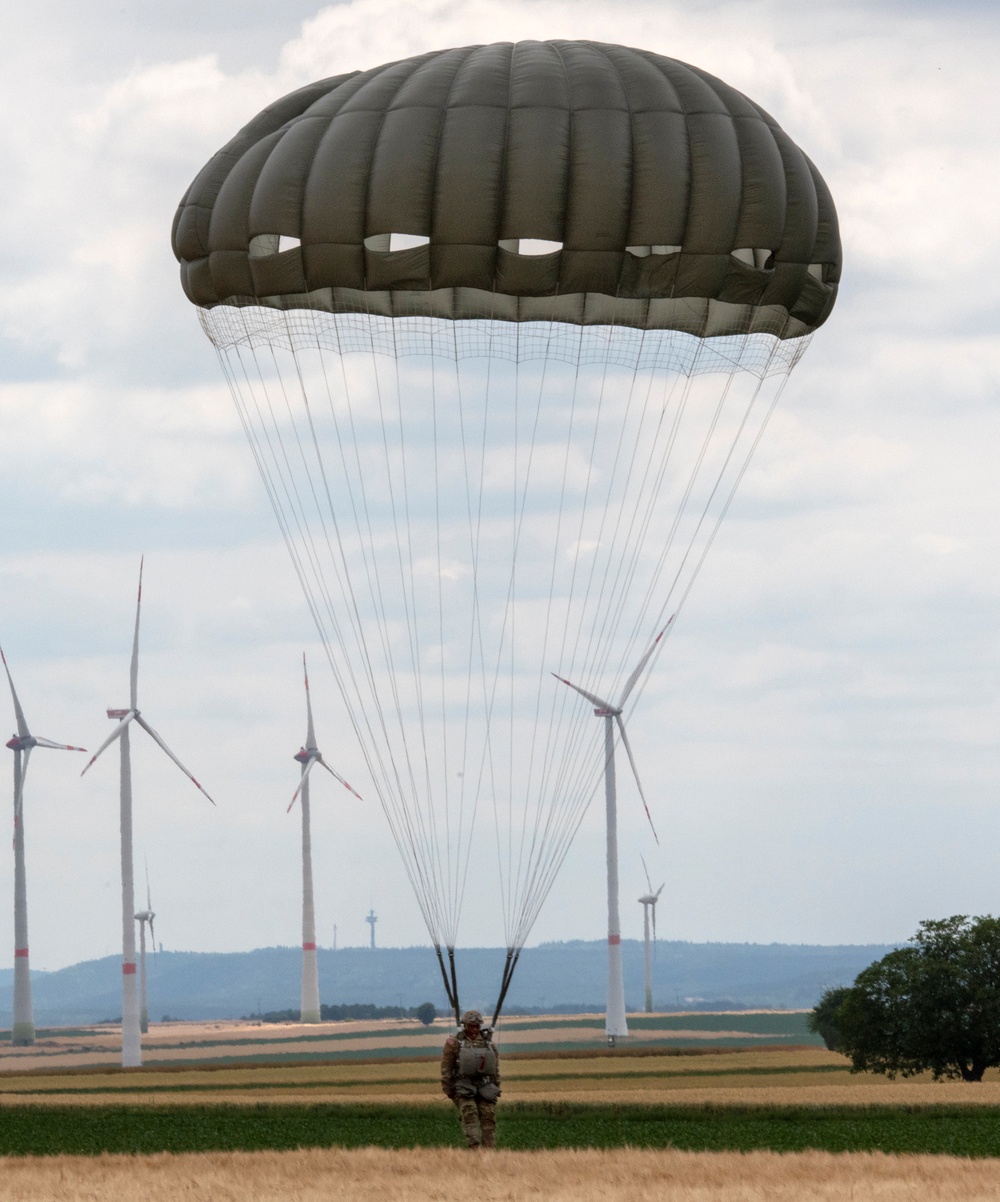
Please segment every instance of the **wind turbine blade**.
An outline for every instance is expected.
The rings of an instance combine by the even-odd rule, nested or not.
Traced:
[[[215,806],[215,802],[200,783],[172,752],[162,739],[140,715],[135,715],[136,722],[149,734],[165,753],[205,796]]]
[[[657,648],[661,640],[672,624],[677,615],[673,614],[666,624],[657,635],[626,682],[619,704],[619,708],[623,708],[628,698]]]
[[[143,571],[144,557],[140,561],[140,567],[133,646],[130,670],[130,705],[131,709],[137,709],[138,653],[139,645],[139,630],[141,603],[142,575]]]
[[[155,955],[157,951],[155,939],[154,922],[154,917],[150,911],[149,925],[150,929],[150,938],[151,938],[153,954]]]
[[[656,905],[654,900],[652,907],[652,927],[653,937],[654,953],[655,955],[656,939]]]
[[[581,695],[598,708],[611,710],[615,707],[610,706],[606,701],[554,673],[551,673],[555,678],[569,687]]]
[[[22,738],[30,737],[30,733],[17,695],[14,686],[7,662],[1,648],[0,649],[0,658],[2,660],[9,684],[15,712],[18,735]]]
[[[658,836],[644,795],[631,748],[628,739],[624,724],[620,716],[616,716],[616,720],[627,755],[650,826],[657,844],[659,844]]]
[[[144,858],[145,873],[147,888],[147,911],[152,912],[150,887],[148,869],[148,862]]]
[[[658,900],[659,897],[663,890],[665,886],[665,881],[657,891],[654,896],[654,900]]]
[[[287,808],[286,813],[290,812],[299,796],[312,769],[313,765],[317,762],[317,758],[310,758],[306,764],[300,776],[300,782]]]
[[[96,760],[114,741],[118,739],[127,726],[136,717],[135,710],[129,710],[125,717],[120,721],[118,725],[92,756],[82,771],[81,776],[93,765]]]
[[[305,654],[303,654],[303,668],[307,709],[307,736],[305,745],[307,750],[313,751],[317,750],[314,730],[313,715],[311,707],[311,698],[307,671]]]
[[[315,757],[319,763],[359,800],[364,800],[347,781],[328,765],[326,761],[320,756]]]
[[[85,748],[61,744],[42,738],[36,736],[35,741],[36,745],[44,748],[69,750],[71,751],[86,752]]]
[[[652,891],[651,882],[648,872],[648,869],[645,863],[644,857],[640,856],[647,882],[648,891],[651,895]]]
[[[16,819],[20,819],[21,812],[23,807],[23,802],[24,784],[26,777],[29,759],[32,748],[29,746],[23,749],[21,758],[20,786],[17,801]]]

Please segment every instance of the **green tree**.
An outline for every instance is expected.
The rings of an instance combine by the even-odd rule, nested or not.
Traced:
[[[437,1015],[436,1006],[430,1002],[425,1002],[416,1007],[415,1011],[415,1015],[423,1025],[430,1026],[433,1022]]]
[[[851,1058],[853,1072],[867,1071],[906,1077],[930,1070],[935,1080],[960,1078],[966,1081],[980,1081],[986,1068],[1000,1065],[1000,919],[989,917],[970,918],[962,915],[940,920],[922,922],[910,945],[893,951],[861,972],[836,1008],[835,1015],[841,1051]]]
[[[840,1031],[837,1011],[850,991],[849,987],[828,988],[822,995],[807,1020],[810,1030],[820,1035],[828,1049],[832,1051],[840,1051]]]

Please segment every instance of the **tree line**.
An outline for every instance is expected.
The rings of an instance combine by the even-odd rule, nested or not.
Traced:
[[[436,1006],[429,1001],[415,1007],[387,1006],[383,1007],[365,1003],[320,1005],[320,1017],[322,1021],[336,1021],[386,1019],[415,1019],[427,1026],[432,1024],[437,1015]],[[272,1023],[299,1022],[300,1014],[299,1009],[285,1009],[243,1016],[244,1020]]]

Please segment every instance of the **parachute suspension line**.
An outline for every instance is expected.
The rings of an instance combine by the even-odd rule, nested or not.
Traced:
[[[681,604],[685,601],[710,547],[732,500],[739,483],[748,466],[754,450],[759,442],[769,418],[787,382],[787,372],[774,372],[783,376],[778,393],[773,399],[765,417],[757,432],[747,456],[731,486],[728,498],[716,517],[709,537],[698,554],[695,549],[701,529],[716,499],[722,480],[726,473],[735,454],[736,448],[740,446],[745,429],[750,419],[750,412],[753,408],[765,377],[772,373],[768,370],[770,361],[760,369],[757,384],[746,411],[741,419],[733,445],[725,456],[717,478],[713,484],[702,511],[698,516],[691,544],[686,549],[683,562],[685,566],[692,553],[696,553],[697,557],[693,571],[685,582],[680,600]],[[553,853],[553,865],[557,870],[577,829],[588,804],[599,785],[599,780],[592,788],[586,788],[586,781],[573,782],[567,790],[569,794],[576,792],[575,783],[584,786],[580,791],[581,801],[575,819],[566,830],[567,840],[562,854]],[[696,460],[694,476],[699,474],[710,444],[717,430],[721,411],[728,399],[732,379],[730,375],[708,433]],[[693,369],[690,375],[686,376],[684,386],[684,404],[678,406],[677,420],[668,445],[668,452],[660,464],[660,477],[664,474],[670,458],[670,451],[675,443],[681,411],[686,407],[686,402],[691,390],[692,377],[697,369],[693,364]],[[648,612],[648,602],[642,608],[636,619],[632,639],[626,641],[633,642],[637,633],[641,635],[644,642],[649,636],[649,631],[641,628],[642,613]],[[621,580],[627,566],[626,578],[629,583],[636,567],[636,559],[634,555],[631,565],[623,565],[624,555],[623,551],[615,583]],[[651,502],[641,520],[644,528],[648,525],[652,517],[652,508],[660,492],[659,485],[652,493]],[[656,625],[660,625],[671,603],[677,581],[663,604]],[[694,483],[689,477],[688,486],[684,491],[683,502],[685,509],[689,504]],[[647,462],[646,471],[648,475],[649,466],[655,453],[658,440],[654,437],[651,441],[651,453]],[[676,540],[679,522],[675,522],[671,531],[670,546]],[[635,455],[633,454],[626,479],[631,481]],[[641,426],[636,435],[635,448],[639,447],[642,435]],[[680,605],[675,603],[672,608],[675,613],[679,611]],[[631,711],[639,694],[635,694],[632,699]],[[606,563],[605,575],[606,579],[611,568]],[[634,517],[629,530],[630,536],[635,524]],[[610,542],[614,545],[621,540],[613,537]],[[612,637],[605,645],[612,646],[614,641]],[[664,560],[670,549],[669,545],[664,551]],[[637,516],[641,514],[642,510],[632,510]],[[627,544],[633,540],[629,537],[623,541]],[[603,599],[604,591],[603,586],[599,596]],[[620,598],[627,589],[627,585],[624,590],[619,592]],[[642,546],[643,538],[639,538],[638,545]],[[627,487],[623,492],[623,500],[627,493]],[[649,387],[653,386],[651,375]],[[626,507],[624,504],[619,517]],[[588,651],[586,659],[591,658]],[[619,671],[625,666],[620,664]],[[595,635],[595,641],[600,641]]]
[[[573,804],[574,794],[579,795],[580,789],[566,788],[561,783],[555,788],[567,798],[558,834],[550,841],[551,851],[546,863],[538,863],[539,877],[535,884],[533,913],[526,915],[528,921],[533,922],[555,879],[579,822],[577,815],[578,806]],[[618,624],[611,621],[605,599],[611,564],[611,551],[618,543],[628,484],[631,480],[638,448],[641,444],[653,378],[650,374],[640,408],[640,417],[627,467],[625,485],[622,489],[622,503],[614,520],[600,588],[595,602],[600,625],[593,628],[604,632]],[[623,453],[625,434],[638,386],[638,368],[632,374],[624,419],[618,423],[618,434],[612,469],[608,474],[607,487],[597,539],[598,549],[603,543],[612,503],[618,465]],[[591,595],[599,557],[595,552],[587,585],[587,597]],[[596,635],[592,635],[583,658],[584,664],[592,662]],[[580,817],[595,789],[584,789]],[[577,756],[574,749],[573,757],[579,763],[587,758]]]
[[[273,421],[274,412],[264,375],[256,355],[252,354],[257,376],[272,422],[265,419],[251,375],[237,345],[235,351],[243,372],[248,394],[252,399],[258,416],[257,426],[250,420],[226,360],[222,359],[224,371],[261,476],[309,608],[325,648],[327,657],[343,695],[348,695],[337,663],[332,655],[323,615],[318,608],[314,590],[283,511],[277,499],[278,491],[274,476],[276,472],[299,530],[300,542],[306,543],[301,511],[292,504],[288,480],[280,471],[281,462],[289,463],[281,441],[280,426]],[[364,750],[366,762],[377,782],[377,773],[357,728],[355,707],[348,706],[349,716]],[[422,902],[421,893],[410,875],[418,901]],[[263,445],[257,433],[258,429],[264,434]],[[281,448],[281,454],[275,449],[275,441]],[[274,431],[274,440],[269,432],[272,427]],[[273,472],[267,464],[274,464]]]
[[[405,537],[409,575],[409,594],[407,599],[402,557],[400,551],[400,582],[406,608],[406,620],[410,641],[413,684],[417,705],[418,721],[424,764],[424,804],[420,804],[420,792],[414,784],[414,803],[418,813],[423,845],[430,867],[431,878],[436,883],[435,892],[445,906],[444,929],[446,943],[453,947],[457,934],[456,898],[453,889],[454,879],[450,870],[450,847],[443,849],[446,863],[442,864],[442,851],[437,832],[437,808],[435,802],[428,743],[427,708],[424,695],[422,664],[422,644],[419,627],[420,607],[416,597],[416,579],[413,538],[418,519],[411,509],[409,475],[407,469],[407,439],[404,421],[404,407],[399,371],[398,344],[392,360],[398,415],[400,470],[406,521]],[[403,546],[399,536],[398,521],[394,516],[398,546]],[[436,474],[431,483],[436,491],[440,485]],[[387,454],[386,467],[388,476],[393,470]],[[397,332],[393,325],[394,341]]]
[[[551,851],[558,852],[571,798],[557,784],[553,790],[551,804],[537,806],[528,857],[529,874],[521,894],[522,901],[519,917],[519,942],[523,943],[553,882]],[[574,605],[581,555],[585,553],[584,534],[592,491],[593,473],[608,385],[610,339],[605,345],[605,354],[588,458],[588,469],[574,551],[567,604]],[[586,610],[592,584],[594,557],[580,605]],[[564,656],[569,623],[563,623],[560,657]],[[565,698],[552,697],[553,702],[560,705],[559,719],[565,716]],[[577,370],[573,398],[574,410],[578,399],[580,375]],[[539,666],[541,687],[541,674],[546,671],[546,664]],[[558,540],[554,552],[557,557],[560,551]],[[601,513],[601,528],[606,517]],[[597,544],[599,548],[600,535],[598,531]],[[577,723],[578,733],[582,725]]]
[[[559,688],[544,694],[554,652],[559,670],[608,697],[653,631],[652,616],[685,602],[766,423],[758,417],[765,405],[726,377],[721,397],[700,379],[729,355],[699,343],[679,370],[663,370],[670,344],[658,335],[635,332],[626,362],[612,333],[553,323],[449,325],[446,342],[429,327],[387,322],[367,335],[375,388],[355,392],[359,380],[340,339],[361,341],[349,322],[332,321],[336,342],[322,333],[319,316],[283,313],[298,384],[278,391],[269,368],[230,342],[228,385],[245,403],[236,407],[351,719],[449,986],[458,984],[444,948],[453,948],[472,862],[477,808],[490,789],[506,942],[513,966],[600,782],[593,763],[594,725],[578,701]],[[432,351],[429,381],[405,389],[399,355]],[[307,366],[317,352],[330,413],[322,421]],[[484,356],[497,336],[513,366],[511,376]],[[469,546],[468,567],[453,570],[455,538]],[[323,349],[338,355],[343,399],[325,360]],[[453,386],[437,361],[439,354],[454,363]],[[756,361],[757,393],[771,365]],[[793,358],[779,346],[777,375]],[[480,355],[469,374],[458,361]],[[522,367],[538,357],[539,372]]]
[[[687,379],[667,435],[658,473],[654,470],[669,404],[666,398],[667,380],[664,381],[664,399],[656,411],[651,435],[646,434],[647,415],[653,420],[654,412],[649,402],[655,376],[650,372],[619,491],[620,497],[614,528],[608,540],[608,549],[597,605],[600,623],[593,628],[587,661],[592,663],[594,678],[606,680],[610,652],[613,640],[608,633],[617,631],[622,618],[624,605],[640,561],[642,549],[662,481],[669,469],[681,422],[687,407],[690,386]],[[617,681],[633,659],[636,633],[634,629],[622,651],[612,677]],[[633,375],[628,408],[638,387],[638,370]],[[651,476],[658,483],[651,493],[646,492]],[[606,650],[591,659],[591,649],[595,646]],[[647,641],[651,632],[641,628],[640,637]],[[647,448],[644,460],[640,466],[640,454],[644,444]],[[644,510],[639,503],[645,493],[648,499]],[[672,392],[681,376],[674,374]],[[622,422],[623,437],[628,423]],[[609,507],[611,502],[611,487],[609,483]]]
[[[262,411],[252,377],[242,356],[236,347],[237,356],[242,367],[249,395],[253,397],[260,428],[264,434],[268,455],[263,455],[260,441],[252,432],[252,424],[238,400],[239,390],[235,389],[238,411],[248,435],[272,505],[279,517],[279,527],[282,532],[337,682],[346,701],[353,726],[365,753],[365,758],[376,784],[380,775],[367,752],[368,748],[357,727],[356,717],[359,707],[349,704],[350,694],[330,646],[324,614],[342,644],[344,636],[338,624],[336,608],[331,602],[314,540],[281,434],[281,424],[277,419],[264,372],[254,352],[252,356],[268,416]],[[404,854],[403,859],[429,928],[442,925],[432,915],[434,892],[425,879],[421,890],[408,862],[409,858]],[[272,472],[276,474],[298,531],[298,545],[293,537],[276,498],[277,489]],[[282,395],[298,440],[298,433],[287,395],[282,386]],[[298,547],[305,549],[307,557],[304,563]],[[380,796],[391,795],[391,788],[380,792]],[[368,706],[362,706],[361,711],[367,719]],[[370,666],[370,659],[362,642],[362,649]],[[320,592],[323,604],[317,596],[316,586]],[[273,468],[268,471],[268,458]],[[404,851],[397,836],[397,845]],[[277,374],[280,382],[282,377],[279,369]],[[307,468],[307,479],[312,480]]]
[[[395,841],[400,850],[429,931],[435,944],[441,940],[447,925],[425,853],[426,834],[405,803],[407,792],[398,770],[394,770],[396,790],[389,785],[381,799]],[[399,693],[397,674],[392,653],[383,584],[378,574],[379,556],[374,550],[371,556],[377,588],[376,610],[381,616],[379,629],[399,731],[404,730],[403,707]],[[352,439],[361,493],[365,505],[366,531],[358,530],[358,545],[376,547],[364,483],[365,475],[359,452],[360,442],[354,419],[353,407],[349,407]],[[402,742],[411,791],[415,791],[414,775],[405,738]],[[391,740],[383,722],[383,733],[390,758],[395,768],[395,760]],[[380,381],[377,375],[377,363],[373,354],[371,361],[376,389],[379,393],[382,413]],[[340,356],[340,365],[346,396],[350,396],[344,358]],[[378,704],[378,691],[372,683],[372,702]]]
[[[405,864],[432,940],[437,943],[447,934],[447,923],[439,895],[434,887],[433,865],[427,852],[427,835],[417,815],[406,804],[407,789],[397,767],[388,730],[383,720],[383,735],[394,770],[396,789],[387,783],[386,792],[380,798],[392,832]],[[403,707],[391,644],[385,597],[385,588],[378,571],[379,562],[364,482],[366,473],[360,457],[361,440],[356,427],[344,357],[340,355],[341,370],[350,419],[352,440],[361,494],[365,501],[366,532],[358,531],[360,547],[371,546],[377,598],[373,593],[376,611],[380,614],[379,632],[405,760],[411,795],[417,791],[408,742],[402,736],[405,729]],[[376,358],[373,351],[370,359],[381,419],[379,425],[383,432],[383,450],[387,466],[388,486],[391,490],[392,473],[385,438],[384,408]],[[378,692],[373,680],[370,699],[379,709]]]
[[[433,833],[433,807],[430,789],[430,768],[427,741],[427,727],[422,675],[420,671],[421,658],[413,556],[412,529],[407,468],[407,448],[398,371],[398,350],[395,346],[396,330],[393,325],[394,353],[391,360],[394,371],[393,378],[399,440],[398,464],[393,464],[388,441],[389,422],[387,417],[385,396],[376,359],[373,365],[377,393],[387,487],[389,492],[399,584],[411,664],[426,793],[426,814],[420,804],[420,788],[410,759],[410,784],[415,808],[420,816],[420,828],[422,837],[433,852],[437,845]],[[440,881],[440,865],[437,855],[431,855],[432,880]],[[399,726],[402,744],[406,747],[404,714],[399,710]],[[447,942],[454,942],[454,934],[449,922],[445,931]],[[404,514],[404,531],[400,530],[399,504]],[[397,501],[397,485],[402,501]],[[441,897],[440,888],[435,892]]]
[[[535,694],[535,719],[533,723],[525,779],[525,794],[518,841],[516,871],[514,865],[514,823],[508,823],[507,851],[507,868],[510,884],[511,905],[505,913],[505,933],[508,947],[521,948],[525,937],[512,900],[525,895],[525,862],[528,821],[527,794],[531,791],[539,727],[538,716],[541,694],[540,686]],[[553,330],[550,325],[546,339],[546,353],[543,359],[523,472],[523,485],[519,485],[516,469],[514,474],[512,498],[512,542],[511,571],[507,604],[515,613],[518,605],[516,570],[535,458],[543,398],[546,394],[546,373],[549,361],[548,352]],[[516,671],[514,625],[511,620],[511,671],[510,769],[509,781],[513,784],[514,745],[515,737],[514,712]],[[521,372],[519,362],[515,369],[516,396],[515,419],[520,418]],[[535,806],[535,831],[541,816],[543,804]],[[534,837],[528,853],[528,869],[531,865],[534,843]],[[515,423],[515,448],[519,445],[518,428]],[[541,662],[538,666],[539,686],[543,678]]]
[[[661,624],[669,607],[676,615],[683,606],[698,575],[760,440],[787,382],[788,374],[783,374],[775,393],[735,475],[727,497],[717,513],[708,535],[696,556],[695,565],[684,584],[679,601],[674,602],[673,597],[697,542],[699,535],[739,447],[761,394],[764,381],[768,374],[765,366],[761,371],[740,419],[736,432],[730,443],[697,521],[694,531],[668,589],[657,616],[656,626]],[[665,563],[665,557],[661,557],[644,598],[643,609],[650,603]],[[720,401],[724,404],[727,399],[735,377],[735,369],[729,376]]]
[[[442,774],[445,839],[444,871],[448,898],[455,898],[454,904],[456,935],[459,909],[457,894],[457,881],[452,879],[452,847],[450,813],[450,777],[448,753],[448,732],[445,669],[444,606],[442,575],[443,571],[441,540],[441,470],[439,460],[439,401],[437,385],[436,357],[431,358],[431,409],[432,427],[436,569],[436,589],[438,608],[437,636],[440,650],[439,668],[442,758],[445,769]],[[437,836],[431,781],[428,762],[427,788],[432,835]],[[397,358],[397,392],[399,378]],[[459,841],[459,856],[462,846]]]
[[[332,426],[336,435],[343,484],[347,491],[357,547],[361,556],[371,604],[382,619],[376,624],[384,659],[391,662],[391,650],[386,637],[387,623],[385,601],[378,573],[377,559],[369,554],[375,540],[365,488],[356,486],[353,482],[325,355],[320,353],[319,360]],[[362,659],[369,696],[364,697],[351,668],[352,657],[346,656],[353,687],[351,696],[344,692],[344,702],[353,718],[355,710],[360,710],[379,761],[380,773],[375,775],[377,789],[379,776],[384,784],[379,793],[383,806],[393,795],[392,780],[401,795],[402,782],[387,730],[384,710],[379,701],[371,654],[353,589],[349,597],[355,617],[355,634]],[[359,483],[364,477],[354,425],[354,416],[343,355],[338,353],[341,372],[341,390],[351,434],[350,445],[354,451],[354,465]],[[371,709],[377,714],[379,727],[387,746],[391,772],[387,772],[369,717]],[[350,582],[345,549],[339,544],[345,578]],[[324,473],[328,503],[333,513],[335,508]],[[317,440],[316,448],[317,460],[322,461]]]
[[[541,684],[549,657],[549,645],[555,618],[554,610],[563,531],[566,514],[574,430],[578,416],[578,400],[580,391],[582,348],[578,346],[574,369],[564,450],[561,455],[561,469],[556,514],[551,553],[552,559],[545,602],[545,615],[538,668],[539,687],[537,692],[536,711],[542,694]],[[552,727],[550,723],[550,734],[544,749],[538,786],[539,803],[536,809],[531,847],[536,846],[538,826],[545,812],[551,817],[553,807],[559,806],[559,794],[548,789],[548,775],[552,743]],[[514,935],[508,942],[515,945],[525,937],[524,920],[526,914],[525,891],[523,895]],[[569,617],[569,609],[561,624],[563,628],[563,642]],[[536,719],[533,738],[537,738],[537,734],[542,724]],[[557,705],[565,699],[553,696],[550,705]],[[570,586],[567,606],[572,605],[572,588]],[[581,327],[578,337],[582,341],[584,332]],[[575,563],[572,571],[575,578]]]
[[[468,530],[472,584],[472,602],[468,638],[468,664],[466,676],[462,749],[461,802],[459,809],[459,832],[463,830],[469,762],[469,742],[474,674],[473,669],[478,645],[479,679],[485,685],[483,671],[485,652],[480,604],[479,577],[483,490],[486,450],[486,425],[489,395],[489,369],[483,408],[483,431],[479,470],[471,473],[471,478],[478,478],[479,489],[474,518],[470,469],[470,441],[467,429],[466,398],[462,387],[457,331],[453,323],[451,330],[454,353],[455,387],[458,412],[458,423],[463,469],[463,486]],[[468,836],[470,851],[482,792],[482,777],[483,767],[481,762],[477,776],[468,826]],[[463,901],[470,858],[467,855],[461,883],[461,896]],[[489,739],[488,718],[485,738]]]
[[[688,596],[734,499],[739,486],[750,465],[754,454],[787,385],[790,372],[784,372],[781,378],[747,454],[739,468],[686,586],[676,607],[675,612],[679,612]],[[629,707],[630,714],[641,695],[649,678],[648,671],[645,676],[638,684]],[[660,652],[659,648],[650,665],[654,664]],[[762,379],[755,390],[755,397],[760,390]]]

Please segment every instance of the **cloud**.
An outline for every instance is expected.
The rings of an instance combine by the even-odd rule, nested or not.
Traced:
[[[168,235],[175,206],[201,164],[264,104],[310,80],[453,44],[515,38],[582,37],[645,46],[700,65],[756,98],[812,155],[836,195],[845,241],[845,281],[838,307],[794,375],[753,467],[633,719],[632,739],[665,847],[656,853],[622,778],[623,879],[641,883],[638,849],[662,858],[664,931],[685,938],[892,940],[935,913],[990,910],[997,768],[996,509],[998,252],[995,93],[998,17],[992,5],[739,3],[360,0],[335,5],[239,3],[110,4],[51,3],[18,10],[1,53],[0,150],[8,183],[0,197],[0,630],[25,703],[47,734],[95,743],[124,684],[138,553],[150,556],[143,678],[156,725],[221,801],[215,814],[169,765],[137,752],[137,827],[168,945],[214,948],[297,941],[295,821],[282,822],[302,726],[298,655],[310,649],[325,750],[353,782],[365,776],[249,458],[212,350],[179,288]],[[48,967],[113,950],[118,932],[115,768],[104,763],[81,783],[54,752],[33,777],[28,824],[32,943]],[[362,914],[373,896],[387,940],[410,943],[425,937],[380,815],[334,795],[315,809],[320,910],[352,943],[366,938]],[[590,810],[535,937],[593,936],[602,930],[600,806]],[[468,931],[496,933],[490,890],[468,897]],[[0,865],[0,898],[10,895],[10,866]]]

